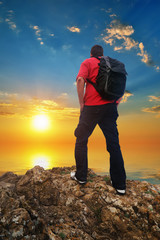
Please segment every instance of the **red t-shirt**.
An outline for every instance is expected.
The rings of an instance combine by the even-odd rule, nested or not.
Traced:
[[[99,67],[98,62],[99,64],[99,60],[96,58],[92,57],[88,59],[87,59],[83,62],[82,63],[80,67],[79,74],[78,72],[77,78],[79,77],[83,77],[85,81],[86,85],[85,93],[84,98],[84,104],[89,106],[94,105],[103,105],[105,104],[114,102],[114,100],[108,101],[110,100],[104,100],[96,90],[93,85],[87,82],[87,78],[93,82],[96,82],[96,78],[98,74]]]

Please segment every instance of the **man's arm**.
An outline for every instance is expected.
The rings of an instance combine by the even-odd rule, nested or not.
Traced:
[[[78,96],[80,107],[80,111],[82,111],[84,106],[84,98],[83,100],[84,96],[84,88],[85,82],[83,77],[78,77],[77,80],[77,90]]]

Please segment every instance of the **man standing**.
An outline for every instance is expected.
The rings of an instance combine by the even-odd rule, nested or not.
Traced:
[[[96,82],[96,78],[98,73],[99,67],[99,61],[97,57],[103,56],[103,48],[99,45],[94,45],[91,49],[90,58],[85,60],[81,65],[78,75],[76,79],[77,83],[77,91],[79,100],[80,108],[80,116],[79,123],[75,131],[76,140],[75,149],[76,172],[71,172],[71,178],[77,181],[81,184],[85,184],[87,181],[88,161],[87,154],[87,150],[88,138],[92,133],[97,124],[98,124],[102,131],[105,137],[108,151],[110,155],[110,173],[111,181],[113,186],[116,190],[118,194],[125,195],[126,183],[126,176],[123,159],[120,147],[117,126],[116,121],[118,117],[117,107],[118,101],[112,100],[107,100],[103,99],[92,85],[85,79],[88,79],[93,82]],[[86,85],[85,94],[84,93],[85,84]]]

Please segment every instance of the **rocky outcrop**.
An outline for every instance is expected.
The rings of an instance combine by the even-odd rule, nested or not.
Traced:
[[[112,187],[108,176],[98,176],[89,168],[88,179],[87,184],[83,186],[70,179],[70,171],[75,168],[54,168],[51,170],[45,170],[37,165],[22,176],[18,176],[10,172],[0,177],[0,239],[5,240],[15,239],[32,240],[48,240],[46,239],[57,240],[65,239],[74,240],[79,240],[83,239],[88,240],[108,240],[112,239],[121,240],[136,240],[141,239],[152,240],[156,240],[160,239],[160,185],[152,185],[147,182],[133,181],[127,180],[127,194],[124,196],[117,195],[114,188]]]

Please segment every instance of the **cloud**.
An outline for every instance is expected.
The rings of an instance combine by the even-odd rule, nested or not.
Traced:
[[[114,47],[114,51],[120,51],[125,50],[129,51],[133,49],[136,50],[136,54],[141,57],[141,61],[149,66],[154,66],[157,72],[158,70],[159,72],[160,67],[154,64],[153,59],[152,61],[151,57],[145,49],[144,46],[145,45],[141,42],[136,41],[132,36],[133,35],[135,31],[132,25],[126,25],[120,22],[119,20],[115,19],[116,20],[112,20],[108,27],[105,29],[105,33],[101,35],[103,41],[107,44]],[[112,11],[111,9],[110,12]],[[114,14],[110,15],[111,16]]]
[[[116,46],[118,47],[114,47],[114,51],[119,51],[123,49],[123,47],[121,46]]]
[[[117,20],[113,20],[110,25],[110,28],[105,29],[107,30],[107,31],[110,35],[109,37],[115,36],[117,39],[121,39],[125,36],[129,36],[133,34],[134,32],[134,30],[132,26],[122,24],[121,22]]]
[[[149,96],[149,100],[150,102],[155,101],[160,101],[160,96],[156,97],[157,96]]]
[[[112,46],[114,44],[115,40],[112,38],[104,37],[103,39],[106,44],[110,44]]]
[[[42,30],[38,27],[40,26],[34,25],[30,25],[30,28],[34,30],[35,34],[36,37],[40,44],[40,45],[44,45],[44,42],[42,36]]]
[[[41,33],[40,35],[41,31],[38,26],[33,26],[33,28],[35,31],[36,36],[41,36]]]
[[[57,110],[54,112],[54,117],[56,114],[56,119],[71,119],[78,118],[79,116],[79,108],[69,108],[65,107],[65,108]]]
[[[14,107],[17,106],[11,103],[0,103],[0,108],[5,107]]]
[[[160,114],[160,105],[152,107],[149,108],[145,108],[141,110],[144,112],[155,113],[159,113]],[[160,117],[160,115],[158,116]]]
[[[73,26],[71,27],[67,27],[68,30],[72,32],[75,32],[80,33],[80,28],[76,27],[77,26]]]
[[[15,12],[13,10],[9,10],[5,7],[3,7],[4,13],[4,17],[2,17],[4,18],[0,17],[0,23],[2,23],[2,22],[7,24],[9,28],[10,29],[16,33],[19,33],[20,31],[17,26],[15,18]],[[0,5],[4,4],[2,3],[4,2],[0,1]]]
[[[108,28],[106,28],[105,32],[108,34],[104,36],[103,37],[104,42],[111,45],[111,46],[118,43],[120,46],[118,48],[129,50],[136,47],[139,44],[135,40],[130,37],[134,32],[134,30],[132,26],[122,24],[121,22],[117,20],[113,20],[110,24]]]
[[[153,61],[152,61],[150,56],[149,55],[145,50],[144,52],[144,46],[142,42],[140,43],[139,44],[140,53],[138,53],[136,54],[142,57],[141,61],[147,64],[148,65],[152,66],[153,65],[154,65]]]
[[[70,108],[64,107],[64,104],[69,97],[67,93],[62,93],[56,100],[50,99],[45,99],[35,98],[37,97],[32,98],[26,95],[23,95],[15,93],[9,93],[0,91],[0,116],[2,117],[13,118],[31,118],[35,115],[44,113],[54,115],[55,118],[60,119],[77,117],[79,113],[79,109],[75,108]]]
[[[23,102],[23,106],[24,104],[28,110],[34,113],[39,112],[48,112],[53,111],[57,109],[61,109],[61,108],[58,103],[57,104],[54,100],[50,99],[45,99],[33,98],[31,99],[27,99],[29,100],[25,101],[25,105]]]
[[[138,43],[133,39],[129,37],[124,37],[124,43],[123,44],[126,50],[131,50],[131,49],[136,47]]]
[[[11,93],[0,91],[0,98],[14,98],[18,96],[18,94],[16,93]]]
[[[9,10],[8,12],[7,10],[7,15],[5,19],[5,22],[8,24],[9,28],[17,33],[19,32],[19,31],[16,24],[14,20],[14,11],[13,10]]]
[[[49,33],[48,29],[47,31],[46,31],[42,29],[37,25],[33,25],[31,23],[29,27],[33,30],[37,40],[39,41],[40,45],[44,45],[45,44],[44,39],[47,39],[48,37],[52,37],[56,36],[52,33]],[[51,47],[50,48],[51,50]]]
[[[122,24],[121,22],[117,20],[113,20],[108,28],[106,28],[105,32],[108,34],[102,35],[102,38],[105,43],[110,45],[111,46],[115,45],[114,46],[114,51],[128,50],[126,51],[128,51],[137,47],[139,43],[132,38],[130,37],[134,32],[134,30],[132,26]],[[142,52],[138,54],[142,56]]]
[[[4,114],[2,114],[0,115],[6,116],[13,116],[11,115],[22,117],[22,118],[25,117],[31,116],[39,112],[46,112],[54,110],[57,108],[59,108],[58,104],[56,104],[56,102],[52,100],[44,99],[31,98],[28,96],[15,93],[9,93],[0,91],[0,112]]]
[[[122,98],[121,103],[123,103],[127,102],[128,98],[134,95],[130,92],[131,91],[126,90]]]
[[[160,117],[160,105],[158,105],[156,106],[145,108],[142,109],[143,112],[153,113],[157,114],[157,113],[159,114],[155,116]],[[159,102],[160,100],[160,96],[156,97],[157,96],[149,96],[149,101],[152,102]]]

